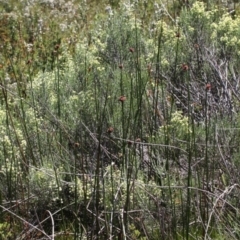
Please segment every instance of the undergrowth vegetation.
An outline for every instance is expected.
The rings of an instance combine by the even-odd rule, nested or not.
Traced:
[[[86,1],[82,0],[64,1],[24,1],[0,1],[0,135],[0,239],[7,239],[167,239],[240,239],[239,199],[240,195],[239,177],[240,105],[239,85],[240,79],[240,26],[239,4],[215,1],[128,1]]]

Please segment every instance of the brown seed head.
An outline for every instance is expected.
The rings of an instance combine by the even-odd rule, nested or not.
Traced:
[[[194,48],[197,49],[199,49],[199,45],[198,44],[194,44]]]
[[[108,132],[109,134],[113,132],[114,131],[113,127],[109,127],[107,130],[107,134]]]
[[[58,45],[57,43],[54,48],[56,50],[58,50],[60,47],[59,43]]]
[[[178,31],[176,34],[177,39],[178,38],[180,37],[180,33]]]
[[[119,69],[123,69],[123,64],[119,64],[118,68],[119,66]]]
[[[132,54],[134,52],[134,48],[130,47],[129,50]]]
[[[152,65],[150,64],[148,64],[147,67],[148,74],[151,75],[153,72]]]
[[[74,145],[75,148],[79,148],[80,144],[77,142],[75,142]]]
[[[187,64],[183,63],[181,67],[183,71],[188,71],[189,67]]]
[[[211,89],[211,85],[212,84],[208,83],[206,85],[206,90],[210,90]]]
[[[126,101],[126,97],[124,96],[120,96],[118,99],[118,101],[122,102]]]
[[[32,63],[32,60],[28,59],[30,60],[27,60],[26,64],[28,65]]]
[[[166,100],[170,102],[172,99],[170,95],[169,94],[166,98]]]

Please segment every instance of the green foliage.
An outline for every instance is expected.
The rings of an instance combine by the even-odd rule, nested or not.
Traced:
[[[213,23],[211,26],[213,32],[212,33],[211,39],[217,42],[219,42],[219,45],[224,49],[222,50],[228,52],[228,54],[235,53],[240,54],[238,50],[239,48],[239,43],[240,45],[239,38],[240,32],[238,27],[240,22],[240,20],[239,16],[233,19],[232,16],[227,13],[225,13],[219,20],[217,23]],[[220,41],[216,41],[217,38]]]
[[[10,224],[6,222],[2,223],[0,223],[0,235],[1,239],[11,239],[13,234],[11,228],[10,229]]]
[[[36,228],[42,229],[51,236],[51,222],[46,218],[45,207],[52,215],[59,240],[62,234],[73,234],[68,239],[93,238],[100,234],[104,238],[159,239],[216,238],[222,235],[237,239],[239,189],[238,185],[239,141],[239,56],[240,19],[238,14],[229,14],[225,8],[213,1],[207,3],[196,1],[192,2],[144,1],[103,1],[103,5],[96,1],[19,1],[0,2],[0,49],[0,101],[0,149],[1,207],[9,210],[6,214],[36,224]],[[9,223],[2,222],[0,226],[0,237],[14,238]],[[38,230],[26,230],[34,240],[39,236]]]
[[[126,176],[122,176],[121,171],[114,166],[108,166],[105,173],[104,183],[102,191],[104,191],[104,199],[102,199],[102,203],[104,201],[105,206],[107,210],[119,211],[123,208],[126,201],[128,194],[130,199],[130,204],[132,207],[132,209],[141,209],[146,207],[149,203],[150,197],[149,199],[149,194],[156,197],[161,195],[161,190],[156,183],[151,181],[146,184],[141,178],[139,173],[139,178],[136,180],[133,179],[128,182]],[[127,191],[127,187],[129,184],[130,190],[129,194]]]
[[[175,140],[174,139],[176,138],[182,141],[188,140],[192,132],[188,117],[182,115],[182,112],[177,111],[171,114],[171,118],[168,125],[160,127],[159,132],[160,135],[166,135],[167,137],[167,138]]]

